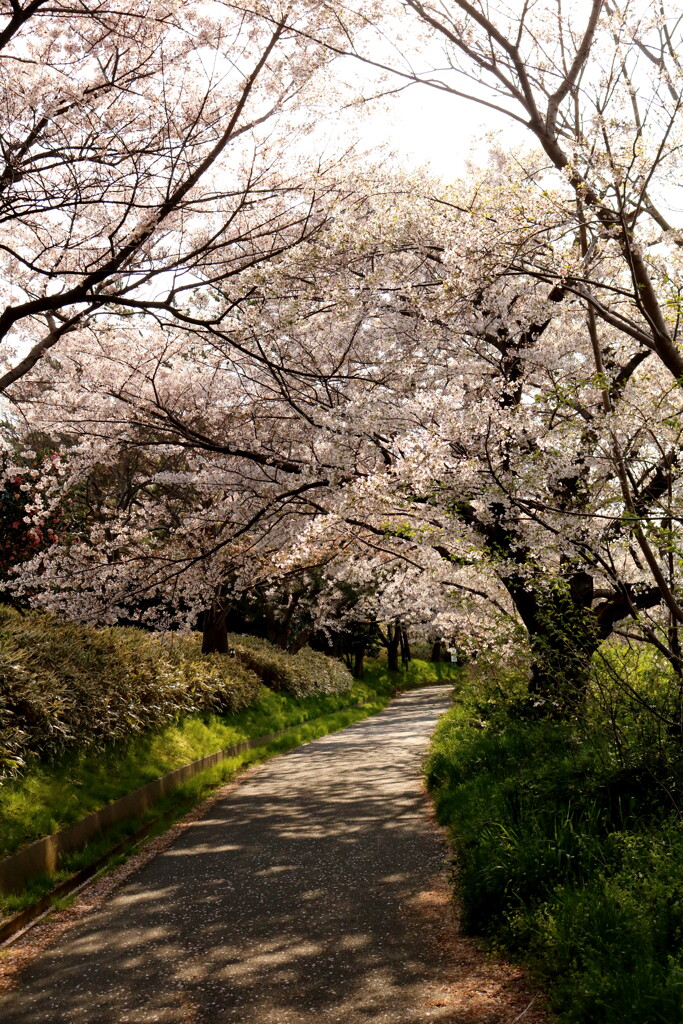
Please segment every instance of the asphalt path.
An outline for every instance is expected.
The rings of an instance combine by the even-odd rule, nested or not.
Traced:
[[[417,1024],[442,1018],[430,996],[442,973],[439,952],[415,907],[421,893],[444,864],[445,848],[430,820],[420,778],[420,762],[437,719],[449,706],[449,687],[435,687],[400,696],[383,713],[273,759],[214,804],[208,816],[192,824],[175,843],[134,875],[108,902],[78,923],[28,967],[17,988],[0,997],[0,1021],[4,1024],[288,1024]]]

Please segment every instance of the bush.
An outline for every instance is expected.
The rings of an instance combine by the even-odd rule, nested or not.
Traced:
[[[637,700],[656,693],[650,660],[637,691],[635,671],[625,694],[614,684],[606,715],[608,681],[600,664],[582,717],[569,721],[530,719],[519,677],[482,679],[484,666],[478,666],[476,684],[468,672],[458,706],[438,724],[425,770],[441,822],[450,826],[458,863],[457,880],[467,930],[487,936],[528,958],[545,981],[564,1021],[584,1024],[683,1023],[683,832],[680,815],[680,795],[683,784],[683,751],[678,737],[654,731],[635,709]]]
[[[348,691],[353,683],[353,678],[348,670],[340,661],[306,647],[295,654],[291,654],[260,638],[246,635],[237,635],[231,638],[239,661],[257,674],[265,685],[277,691],[286,691],[299,699],[316,694],[334,694]]]
[[[234,712],[258,700],[261,685],[256,675],[234,659],[218,655],[202,656],[200,637],[176,635],[159,637],[131,627],[98,629],[60,621],[48,615],[33,613],[24,616],[3,608],[0,617],[0,777],[15,772],[31,758],[56,759],[69,751],[95,748],[177,720],[180,716],[199,711]]]

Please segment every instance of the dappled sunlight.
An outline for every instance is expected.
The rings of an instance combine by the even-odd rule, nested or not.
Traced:
[[[233,844],[213,845],[207,845],[199,844],[191,849],[179,850],[172,850],[166,851],[165,856],[174,856],[185,857],[189,855],[215,854],[229,852],[235,852],[239,850],[239,846]]]
[[[448,706],[448,689],[442,686],[399,698],[389,709],[342,732],[315,741],[271,761],[212,808],[209,818],[195,822],[172,846],[141,870],[112,900],[79,926],[29,973],[22,995],[0,1000],[3,1024],[69,1021],[97,1024],[156,1021],[166,1024],[190,1020],[274,1024],[294,1022],[414,1022],[426,986],[439,980],[443,967],[438,950],[426,940],[409,909],[426,882],[443,864],[444,852],[426,817],[419,773],[420,756],[438,715]],[[431,1008],[423,1019],[450,1019]],[[59,1017],[55,1017],[53,985],[58,984]]]

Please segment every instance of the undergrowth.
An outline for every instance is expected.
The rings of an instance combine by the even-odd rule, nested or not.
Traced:
[[[202,656],[201,639],[197,634],[159,636],[131,627],[101,629],[63,621],[42,613],[21,614],[0,605],[0,776],[16,773],[36,759],[58,759],[72,752],[102,749],[109,744],[170,724],[181,716],[199,712],[229,713],[241,710],[258,699],[261,684],[256,674],[234,659],[219,655]]]
[[[664,716],[656,710],[672,691],[664,666],[632,663],[635,655],[614,647],[596,661],[592,685],[583,714],[569,721],[534,718],[525,695],[525,674],[490,664],[476,666],[463,676],[457,705],[437,726],[425,771],[440,821],[450,827],[456,858],[456,883],[467,929],[526,959],[544,982],[563,1021],[575,1024],[679,1024],[683,1019],[683,831],[680,818],[683,756],[680,739],[659,728]]]
[[[341,661],[307,647],[302,648],[294,655],[261,638],[248,635],[231,634],[230,638],[238,660],[249,669],[256,673],[261,680],[273,690],[288,692],[299,699],[320,694],[342,693],[352,688],[353,676]]]

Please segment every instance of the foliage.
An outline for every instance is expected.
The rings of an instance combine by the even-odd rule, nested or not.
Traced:
[[[93,623],[116,623],[134,609],[161,627],[194,624],[201,613],[279,591],[295,598],[283,612],[312,631],[381,623],[439,637],[472,653],[507,641],[522,622],[539,664],[531,682],[566,706],[584,695],[582,677],[595,645],[624,621],[681,669],[681,451],[679,319],[682,235],[666,202],[681,167],[681,22],[665,5],[539,2],[531,8],[484,2],[336,4],[301,0],[276,16],[269,4],[113,2],[105,9],[12,5],[0,42],[14,97],[0,119],[7,139],[5,281],[0,331],[30,350],[25,360],[8,350],[3,378],[24,432],[40,431],[64,454],[60,481],[45,499],[48,512],[69,492],[79,496],[79,534],[37,551],[16,580],[35,604]],[[363,161],[305,159],[297,135],[314,125],[331,55],[347,51],[410,81],[493,106],[527,132],[531,151],[495,152],[482,172],[448,184]],[[569,647],[557,613],[584,633]],[[296,588],[309,572],[316,586]]]
[[[202,656],[199,637],[176,635],[161,638],[131,627],[99,629],[60,621],[48,615],[32,613],[23,616],[4,607],[0,611],[0,760],[4,773],[11,772],[32,758],[55,759],[69,751],[103,747],[109,743],[175,721],[179,716],[201,711],[227,712],[240,710],[258,699],[261,686],[256,676],[239,662],[220,656]]]
[[[424,661],[430,661],[432,652],[433,644],[426,641],[411,642],[411,657]]]
[[[462,673],[459,667],[451,663],[434,663],[416,658],[412,659],[408,664],[398,672],[391,672],[387,670],[386,661],[386,655],[383,651],[379,657],[368,661],[365,672],[365,680],[372,688],[387,687],[391,690],[407,690],[453,682],[457,684]]]
[[[458,705],[438,724],[426,769],[440,820],[450,826],[457,859],[457,885],[463,902],[465,926],[527,956],[542,975],[566,1021],[614,1024],[633,1019],[644,1023],[683,1021],[683,907],[680,896],[683,873],[683,830],[681,825],[683,753],[677,736],[642,729],[642,721],[652,722],[630,693],[607,676],[597,656],[585,716],[568,721],[533,720],[522,666],[508,673],[499,663],[464,672]],[[653,685],[654,664],[627,664],[636,656],[621,644],[602,654],[630,671],[630,687],[642,696],[667,687]],[[606,690],[610,690],[611,714],[605,714]]]
[[[277,691],[284,690],[299,698],[320,694],[333,694],[348,691],[353,683],[352,673],[339,661],[305,646],[293,655],[260,638],[246,635],[236,635],[233,640],[238,660],[258,675],[264,684]]]

